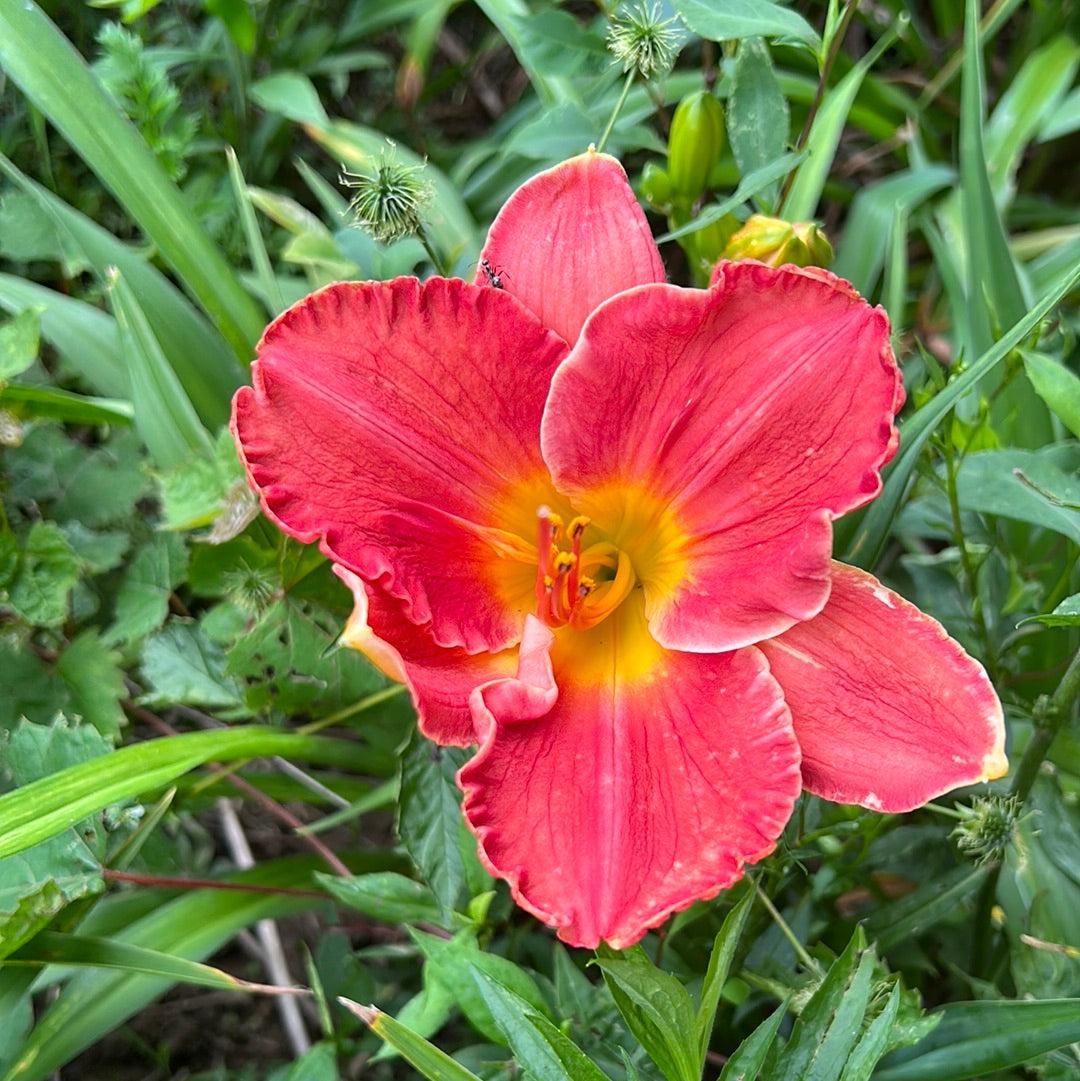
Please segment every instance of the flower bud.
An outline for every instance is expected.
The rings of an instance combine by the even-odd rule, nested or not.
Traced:
[[[646,163],[642,171],[640,184],[641,194],[652,207],[666,213],[670,210],[672,193],[670,179],[666,171],[655,162],[651,161]]]
[[[801,267],[812,266],[827,268],[833,259],[832,247],[822,230],[814,223],[792,223],[762,215],[754,215],[731,237],[721,257],[734,261],[753,259],[777,267],[787,263]]]
[[[723,149],[724,139],[724,115],[720,102],[708,91],[700,90],[682,99],[674,114],[669,142],[668,161],[668,172],[674,192],[679,196],[691,202],[697,199],[705,189],[710,174]]]

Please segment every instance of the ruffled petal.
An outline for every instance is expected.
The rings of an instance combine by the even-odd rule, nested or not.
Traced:
[[[542,448],[556,487],[629,553],[645,589],[652,634],[667,648],[700,651],[725,650],[760,641],[818,613],[828,596],[832,519],[872,499],[880,491],[880,469],[896,450],[894,415],[902,401],[901,379],[890,349],[888,319],[837,279],[750,263],[729,265],[710,291],[651,285],[622,293],[595,311],[570,355],[555,374],[541,429]]]
[[[239,390],[233,402],[233,431],[250,478],[268,515],[286,532],[307,543],[320,538],[324,552],[403,602],[406,616],[416,624],[430,623],[437,644],[475,651],[504,648],[518,639],[522,615],[507,604],[499,579],[504,563],[527,557],[515,535],[504,533],[507,505],[546,474],[538,449],[539,421],[550,377],[567,347],[509,297],[453,280],[400,279],[386,283],[339,283],[310,296],[277,319],[265,333],[253,372],[254,387]]]
[[[628,946],[672,912],[712,896],[741,877],[743,865],[771,853],[800,790],[799,753],[781,693],[757,649],[710,655],[656,652],[651,667],[624,680],[615,664],[618,640],[627,632],[598,629],[559,640],[532,618],[523,637],[518,677],[488,684],[473,693],[473,708],[481,750],[459,773],[467,819],[479,838],[481,857],[491,872],[508,880],[517,903],[557,928],[560,939],[592,949],[602,939],[619,949]],[[637,634],[647,634],[641,613]]]
[[[785,693],[802,751],[804,787],[823,798],[887,812],[904,812],[954,788],[1003,776],[1007,771],[1002,708],[982,666],[949,637],[941,625],[861,570],[834,562],[830,600],[817,617],[760,646]]]
[[[494,220],[482,253],[476,284],[492,284],[485,265],[497,274],[502,288],[522,301],[544,324],[573,344],[586,318],[602,301],[634,285],[666,281],[665,270],[646,218],[631,189],[622,166],[615,159],[590,150],[530,179],[513,194]]]
[[[476,743],[469,701],[471,692],[481,684],[513,675],[517,666],[517,651],[512,649],[493,654],[468,655],[461,648],[444,648],[435,644],[429,629],[416,626],[403,616],[401,604],[378,587],[370,584],[337,563],[332,569],[353,592],[354,609],[341,636],[341,643],[361,652],[389,678],[407,684],[417,713],[420,729],[426,737],[441,745],[468,746]]]

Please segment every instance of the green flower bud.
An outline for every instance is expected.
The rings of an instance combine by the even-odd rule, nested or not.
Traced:
[[[804,267],[809,266],[828,267],[833,257],[833,250],[823,231],[814,223],[792,223],[762,215],[754,215],[731,237],[722,254],[722,258],[734,261],[752,259],[777,267],[788,264]]]
[[[705,189],[710,174],[724,146],[724,116],[721,104],[709,91],[701,90],[682,99],[674,114],[669,142],[668,171],[673,189],[677,195],[692,202],[698,198]]]
[[[655,162],[651,161],[646,163],[643,169],[640,184],[641,193],[644,198],[652,207],[665,213],[670,209],[672,192],[670,179],[666,171]]]
[[[356,190],[349,207],[356,225],[368,231],[378,242],[389,243],[416,235],[422,231],[422,213],[435,194],[433,185],[423,177],[423,167],[404,165],[394,160],[392,142],[389,153],[384,151],[380,161],[374,164],[365,172],[351,172],[343,167],[340,183]]]

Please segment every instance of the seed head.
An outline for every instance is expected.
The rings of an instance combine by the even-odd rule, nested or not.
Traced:
[[[657,2],[647,3],[643,0],[615,14],[607,35],[608,48],[626,73],[635,67],[644,78],[665,74],[671,69],[678,51],[681,35],[676,28],[678,17],[663,19],[661,5]]]
[[[384,152],[379,162],[368,172],[351,172],[343,166],[340,181],[343,186],[356,189],[349,206],[356,225],[368,231],[378,241],[388,243],[415,235],[422,230],[422,212],[434,194],[433,185],[422,177],[424,167],[405,165],[395,160],[392,148],[389,153]]]
[[[982,865],[999,863],[1003,858],[1020,819],[1020,803],[1016,796],[988,796],[975,799],[971,807],[958,807],[963,820],[952,832],[958,847],[976,863]]]

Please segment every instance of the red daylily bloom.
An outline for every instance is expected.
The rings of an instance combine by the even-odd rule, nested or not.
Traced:
[[[516,899],[574,945],[626,947],[671,913],[734,883],[746,864],[771,853],[801,790],[885,811],[904,811],[957,786],[1004,773],[1002,710],[984,672],[937,624],[863,572],[831,561],[831,520],[874,498],[897,439],[893,419],[903,397],[885,315],[826,271],[721,263],[708,291],[670,287],[643,215],[617,161],[590,151],[527,182],[504,207],[491,229],[476,284],[440,278],[332,285],[285,312],[265,333],[250,387],[236,395],[232,429],[267,514],[291,536],[320,544],[354,594],[356,607],[343,638],[410,687],[423,731],[439,743],[480,747],[459,774],[466,816],[489,870],[508,881]]]

